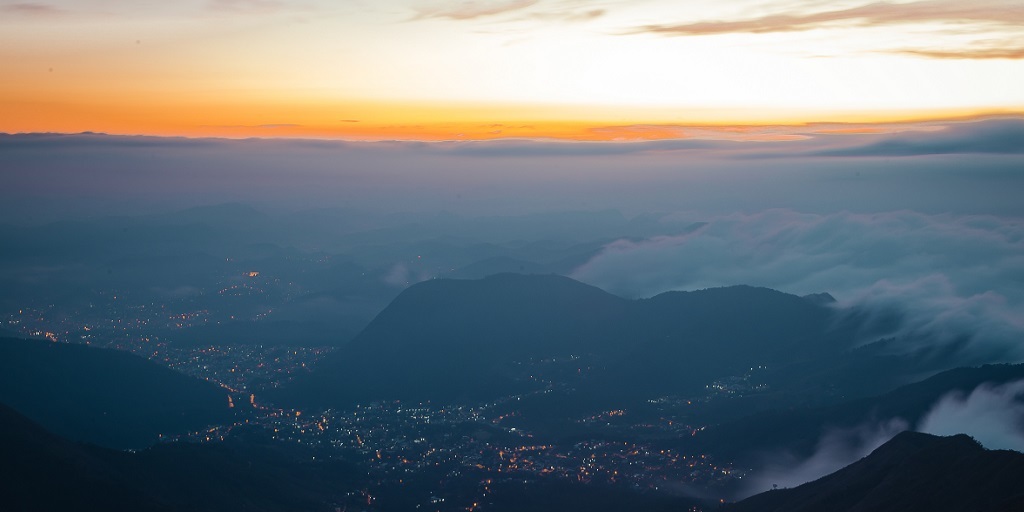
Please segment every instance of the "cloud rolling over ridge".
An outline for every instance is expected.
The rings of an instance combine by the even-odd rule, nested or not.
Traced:
[[[990,449],[1009,449],[1024,452],[1024,381],[1017,381],[998,386],[984,384],[976,388],[968,395],[953,393],[942,398],[921,422],[918,431],[939,435],[952,435],[963,432],[967,433]]]
[[[967,342],[968,357],[964,362],[1024,360],[1024,225],[1020,220],[981,216],[928,215],[906,211],[871,214],[807,214],[784,210],[773,210],[754,214],[735,214],[711,218],[703,227],[686,235],[662,237],[637,242],[621,240],[607,246],[603,252],[575,271],[573,277],[622,295],[647,297],[664,291],[725,286],[739,283],[763,286],[800,294],[828,291],[837,297],[841,304],[872,312],[900,311],[903,321],[897,334],[944,343]]]
[[[814,451],[806,457],[798,457],[787,451],[762,454],[762,463],[740,494],[745,496],[771,489],[773,484],[782,487],[794,487],[827,475],[861,459],[902,431],[909,430],[941,436],[964,434],[969,435],[988,449],[1024,451],[1024,381],[1018,380],[999,385],[983,382],[968,393],[953,391],[937,399],[923,416],[915,420],[916,426],[899,417],[880,420],[873,417],[865,418],[857,425],[841,427],[834,426],[823,428]]]

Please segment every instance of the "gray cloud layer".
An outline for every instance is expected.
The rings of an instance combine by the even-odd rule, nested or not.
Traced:
[[[999,386],[984,384],[978,387],[967,396],[957,393],[953,393],[942,398],[921,422],[917,429],[922,432],[945,436],[963,433],[970,435],[989,449],[1008,449],[1024,452],[1024,381],[1017,381]]]
[[[916,132],[897,134],[881,137],[882,140],[858,146],[816,151],[810,154],[829,156],[907,156],[980,153],[997,154],[1024,154],[1024,119],[995,119],[977,123],[954,124],[939,132]]]
[[[1024,361],[1024,221],[981,216],[926,215],[907,211],[871,214],[840,213],[824,215],[774,210],[751,215],[737,214],[711,218],[703,227],[689,234],[636,241],[621,240],[606,247],[602,253],[575,271],[573,277],[625,296],[650,296],[667,290],[696,289],[743,283],[803,294],[825,291],[835,294],[844,305],[877,312],[896,310],[905,314],[899,334],[941,342],[971,340],[965,361]]]
[[[1020,119],[992,119],[978,122],[949,123],[940,131],[869,134],[828,133],[844,126],[773,127],[756,135],[805,135],[803,140],[742,142],[726,140],[692,139],[610,143],[521,140],[466,142],[353,142],[273,139],[240,140],[40,134],[0,135],[0,217],[9,222],[95,215],[154,212],[234,201],[283,208],[336,207],[413,211],[446,210],[469,214],[522,214],[540,211],[617,209],[629,215],[645,212],[691,212],[690,222],[734,212],[754,212],[777,208],[820,213],[913,210],[922,212],[1024,216],[1019,190],[1024,189],[1024,158],[1015,150],[1024,122]],[[915,130],[925,127],[898,125],[886,129]],[[684,134],[701,132],[685,128]]]

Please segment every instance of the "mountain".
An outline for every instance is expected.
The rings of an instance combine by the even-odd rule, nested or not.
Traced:
[[[556,382],[610,396],[654,396],[698,390],[716,378],[741,373],[761,364],[784,364],[840,352],[850,346],[847,334],[831,329],[836,323],[836,311],[818,302],[767,289],[742,286],[687,292],[670,292],[646,300],[627,300],[563,276],[500,274],[477,280],[431,280],[407,288],[345,347],[320,363],[309,376],[303,377],[272,398],[303,404],[338,405],[389,399],[449,401],[488,400],[515,393],[538,391]]]
[[[626,301],[598,289],[563,277],[504,274],[481,280],[432,280],[409,287],[385,308],[357,337],[330,359],[322,362],[307,379],[298,380],[288,391],[288,396],[301,402],[322,400],[326,402],[399,398],[419,400],[482,399],[528,390],[531,386],[516,379],[515,363],[533,358],[562,357],[610,348],[622,335],[616,332],[626,310]]]
[[[213,424],[233,421],[234,413],[228,406],[227,392],[214,384],[192,378],[126,352],[60,343],[4,338],[0,340],[0,400],[59,435],[78,441],[85,441],[114,448],[141,448],[157,442],[160,434],[181,434]]]
[[[792,489],[773,490],[759,494],[725,508],[726,512],[810,512],[826,510],[832,512],[1009,512],[1024,504],[1024,454],[1012,451],[988,450],[966,435],[943,437],[904,431],[859,461],[832,474]]]

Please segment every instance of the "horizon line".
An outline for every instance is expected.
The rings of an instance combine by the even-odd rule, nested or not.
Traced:
[[[111,130],[92,130],[0,131],[1,136],[76,136],[89,135],[115,137],[142,137],[169,139],[240,141],[246,140],[363,143],[441,143],[510,141],[548,143],[635,143],[682,140],[781,142],[807,139],[816,135],[875,134],[942,129],[942,124],[962,124],[997,119],[1024,118],[1024,111],[993,111],[979,114],[929,117],[908,117],[877,121],[833,121],[726,123],[699,122],[693,123],[642,123],[555,122],[533,123],[537,125],[575,126],[576,130],[533,135],[514,132],[509,134],[488,132],[450,134],[430,132],[424,124],[418,137],[412,134],[389,136],[349,131],[324,132],[326,128],[296,124],[280,124],[249,126],[205,126],[218,129],[205,133],[186,130],[164,130],[129,132],[119,132]],[[271,130],[278,133],[255,133],[249,130]],[[225,130],[244,129],[245,133],[233,134]],[[501,127],[502,123],[493,123],[483,128]]]

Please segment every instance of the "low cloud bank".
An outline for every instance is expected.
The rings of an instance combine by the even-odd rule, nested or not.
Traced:
[[[854,307],[863,312],[902,318],[897,331],[885,334],[934,343],[963,345],[962,364],[997,361],[1012,362],[1024,361],[1024,221],[986,216],[928,215],[906,211],[872,214],[806,214],[785,210],[772,210],[754,214],[735,214],[712,218],[702,227],[684,235],[659,237],[640,241],[620,240],[609,245],[597,256],[574,271],[572,277],[626,297],[649,297],[668,290],[690,290],[739,284],[763,286],[798,294],[829,292],[839,299],[841,307]]]
[[[906,421],[897,418],[882,422],[869,422],[854,427],[842,429],[830,429],[822,436],[813,455],[801,460],[789,454],[775,454],[770,457],[771,461],[755,474],[742,493],[744,497],[777,488],[791,488],[812,481],[839,470],[866,456],[900,432],[907,430],[909,426]]]
[[[943,131],[933,132],[913,132],[886,136],[881,140],[858,146],[820,151],[814,154],[829,156],[906,156],[989,153],[996,154],[1024,154],[1024,120],[1013,118],[1008,119],[995,119],[973,123],[953,124]]]
[[[983,384],[966,396],[960,393],[951,393],[941,398],[920,423],[918,430],[927,433],[945,436],[965,433],[973,437],[988,449],[1008,449],[1024,452],[1024,380],[997,386]]]

